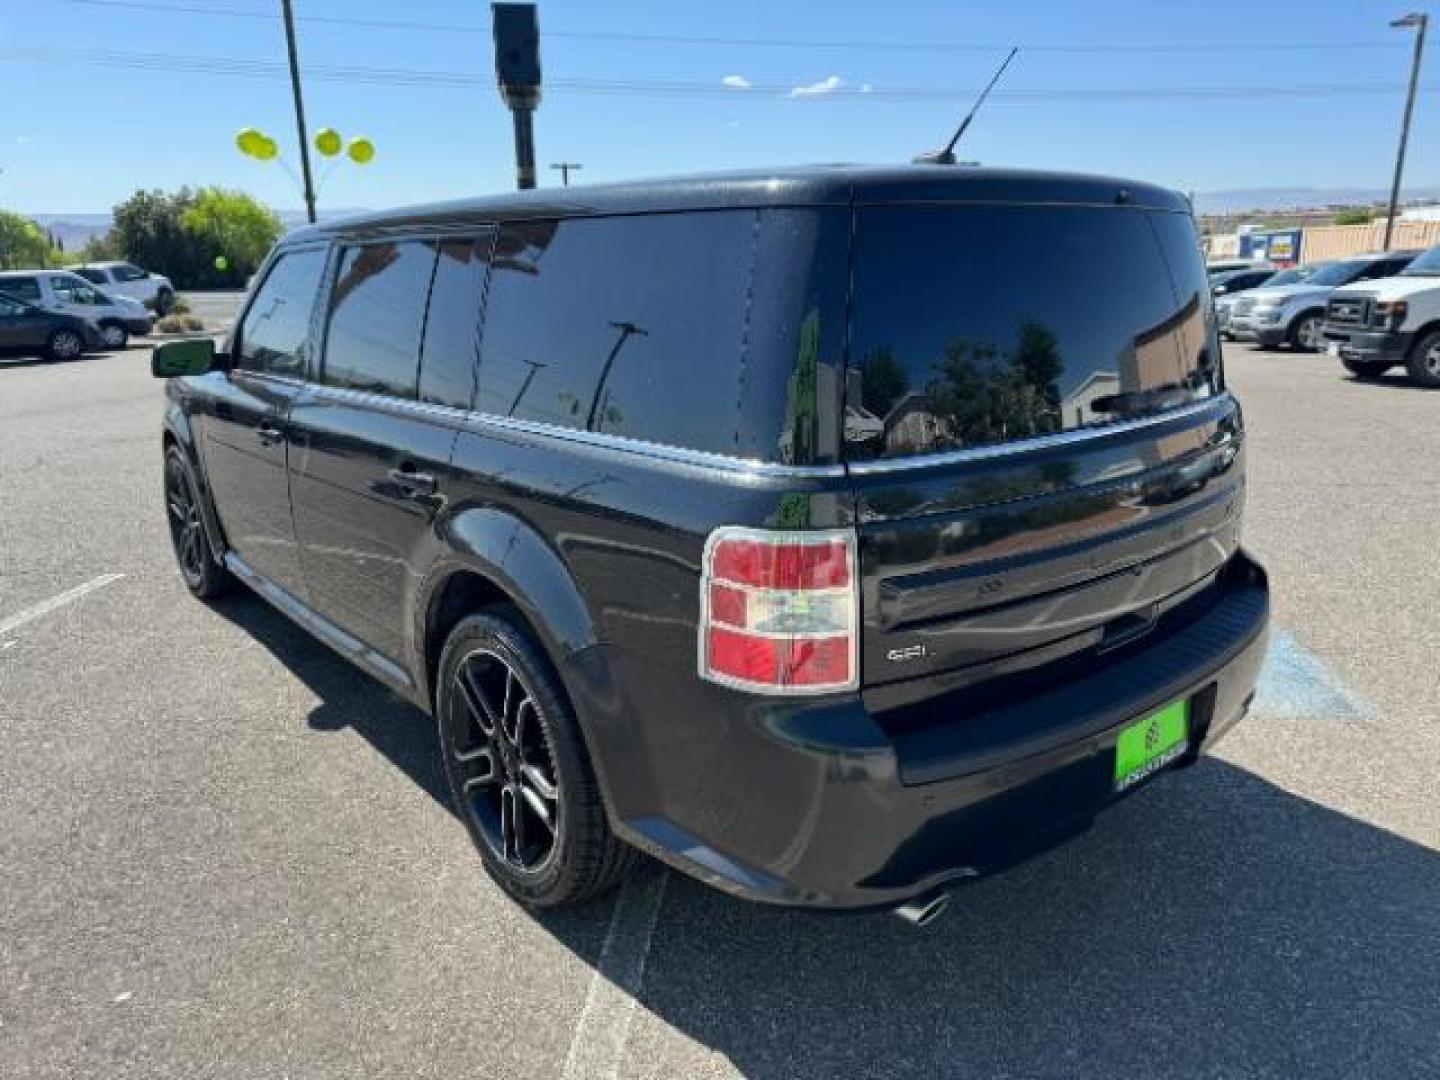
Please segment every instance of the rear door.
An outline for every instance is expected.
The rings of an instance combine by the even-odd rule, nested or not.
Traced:
[[[412,610],[411,596],[432,552],[430,527],[452,491],[447,472],[461,413],[473,399],[478,325],[490,243],[489,233],[453,237],[389,239],[342,245],[330,294],[319,384],[297,404],[292,418],[297,442],[291,458],[292,498],[311,606],[340,627],[396,662],[405,663],[405,613]]]
[[[295,542],[286,469],[290,435],[290,406],[302,390],[310,352],[312,313],[328,256],[324,244],[288,250],[277,257],[245,310],[232,345],[233,364],[229,371],[205,378],[206,395],[199,400],[204,434],[205,472],[228,544],[255,571],[293,595],[303,598],[305,594]]]
[[[846,396],[877,422],[847,444],[857,496],[865,626],[861,668],[867,687],[943,672],[952,684],[1037,665],[1086,649],[1098,652],[1146,633],[1165,610],[1204,582],[1235,549],[1241,498],[1237,409],[1224,391],[1209,290],[1192,221],[1181,213],[1112,206],[861,206],[856,223],[851,369]]]
[[[6,296],[0,296],[0,350],[18,350],[32,348],[38,351],[44,347],[49,332],[54,328],[55,320],[32,308]]]

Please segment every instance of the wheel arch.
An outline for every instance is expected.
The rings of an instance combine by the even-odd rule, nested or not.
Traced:
[[[412,634],[417,656],[416,673],[420,698],[433,708],[435,676],[446,638],[461,618],[484,606],[505,602],[516,608],[540,642],[564,685],[567,659],[597,643],[594,623],[580,590],[561,558],[537,531],[517,517],[495,507],[483,507],[460,514],[446,522],[442,532],[448,549],[424,580],[417,597]]]
[[[190,417],[173,398],[167,405],[162,431],[162,462],[173,446],[184,455],[199,490],[201,515],[210,545],[210,549],[220,561],[228,547],[201,459]]]
[[[1423,325],[1415,331],[1406,354],[1407,360],[1417,351],[1420,345],[1429,334],[1440,331],[1440,318],[1435,318]]]

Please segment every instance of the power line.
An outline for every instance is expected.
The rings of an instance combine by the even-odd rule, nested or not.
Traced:
[[[609,31],[546,29],[545,38],[622,42],[636,44],[823,50],[845,50],[933,52],[992,52],[1008,50],[1013,43],[859,40],[663,34]],[[1021,45],[1024,52],[1067,54],[1104,53],[1116,54],[1241,52],[1246,53],[1305,52],[1369,49],[1398,49],[1395,40],[1369,40],[1317,42],[1270,41],[1119,43],[1041,43]],[[131,11],[274,20],[274,11],[165,3],[158,0],[62,0],[73,5]],[[297,17],[296,22],[373,29],[490,35],[490,25],[423,22],[338,16],[309,15]]]
[[[1394,94],[1405,89],[1399,82],[1199,86],[1142,86],[1018,89],[995,92],[995,103],[1142,103],[1271,98],[1306,99]],[[130,52],[49,45],[42,48],[0,49],[0,56],[16,61],[256,78],[288,78],[286,65],[276,62],[229,57]],[[615,80],[581,77],[547,79],[546,91],[589,95],[670,99],[722,98],[734,101],[764,101],[790,97],[795,88],[788,83],[757,83],[742,91],[714,82],[675,80]],[[307,66],[307,79],[369,85],[472,89],[492,84],[492,73],[317,64]],[[975,89],[958,86],[861,86],[807,96],[806,101],[841,100],[851,102],[946,102],[973,96]],[[1425,91],[1440,88],[1440,84],[1425,84]]]

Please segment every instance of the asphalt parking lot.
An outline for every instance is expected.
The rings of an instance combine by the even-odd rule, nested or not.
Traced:
[[[1391,378],[1369,385],[1343,378],[1332,359],[1229,347],[1225,356],[1251,430],[1248,542],[1272,571],[1277,638],[1255,713],[1207,761],[1147,786],[1078,840],[1010,873],[967,887],[941,921],[919,932],[888,916],[823,917],[746,905],[654,868],[592,908],[535,918],[492,886],[447,804],[428,722],[250,596],[210,608],[189,599],[171,563],[160,498],[159,388],[142,347],[62,365],[0,364],[0,1072],[4,1077],[706,1076],[1327,1077],[1440,1075],[1440,803],[1434,792],[1440,769],[1440,397]]]

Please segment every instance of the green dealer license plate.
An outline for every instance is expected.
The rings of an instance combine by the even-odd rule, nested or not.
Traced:
[[[1123,729],[1117,742],[1114,773],[1115,790],[1122,791],[1148,778],[1181,756],[1188,747],[1188,700],[1181,700],[1170,704]]]

